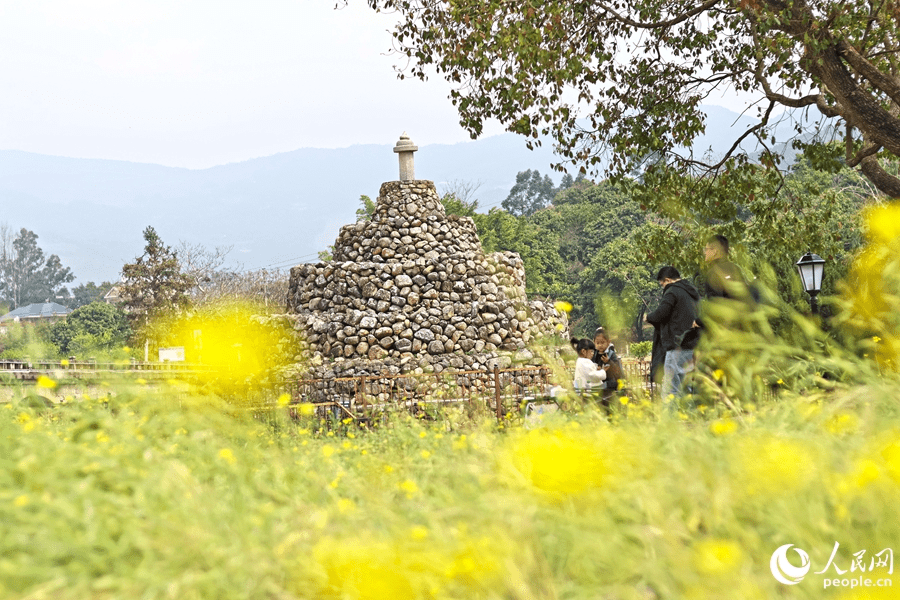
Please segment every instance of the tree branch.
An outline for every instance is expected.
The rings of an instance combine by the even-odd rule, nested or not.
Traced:
[[[665,21],[660,21],[648,23],[644,23],[630,19],[619,14],[603,2],[598,2],[597,5],[603,10],[611,15],[617,20],[622,23],[634,27],[644,29],[664,29],[680,23],[707,10],[720,3],[723,0],[708,0],[689,11]]]
[[[888,173],[883,169],[875,156],[870,155],[863,158],[860,162],[860,171],[875,185],[878,190],[892,198],[900,198],[900,179]]]
[[[849,167],[855,167],[861,163],[867,157],[876,155],[881,149],[881,145],[874,144],[864,148],[855,156],[850,161],[846,162]]]
[[[876,87],[885,93],[896,103],[900,104],[900,82],[875,67],[852,46],[847,41],[842,39],[837,44],[837,52],[857,73],[866,79]]]
[[[793,98],[774,92],[763,72],[763,64],[761,46],[758,32],[755,20],[751,24],[752,37],[756,51],[757,63],[756,68],[753,72],[754,78],[762,87],[767,99],[792,108],[800,108],[815,104],[818,106],[820,99],[824,105],[824,98],[819,94],[812,94],[799,98]]]

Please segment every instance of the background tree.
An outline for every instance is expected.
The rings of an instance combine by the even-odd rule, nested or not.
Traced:
[[[196,283],[191,276],[181,271],[177,253],[168,246],[163,243],[153,227],[149,226],[142,233],[146,242],[144,253],[133,262],[122,266],[122,297],[130,319],[137,330],[144,330],[152,319],[173,314],[189,305],[189,293]]]
[[[375,201],[373,201],[368,195],[360,195],[360,207],[356,211],[356,222],[366,221],[370,221],[375,212],[377,206]]]
[[[66,320],[55,323],[50,327],[49,337],[61,355],[68,356],[73,354],[81,358],[107,352],[124,347],[131,334],[131,330],[124,312],[118,307],[101,302],[94,302],[78,308],[68,315]]]
[[[62,285],[75,279],[69,268],[63,267],[58,256],[54,254],[45,258],[44,252],[37,244],[38,235],[23,227],[13,239],[10,229],[4,225],[0,230],[0,294],[13,309],[33,303],[54,301],[57,295],[68,296],[68,290]]]
[[[618,185],[607,181],[596,184],[583,181],[556,195],[552,207],[530,216],[529,220],[543,232],[542,236],[557,240],[560,257],[564,263],[568,297],[573,306],[570,316],[575,329],[589,335],[600,324],[616,331],[617,335],[630,336],[629,328],[636,323],[646,300],[646,284],[643,280],[643,257],[638,258],[631,245],[633,234],[643,226],[646,218],[637,203],[632,200],[630,190],[624,185]]]
[[[506,199],[502,203],[503,209],[516,216],[527,216],[549,205],[552,201],[556,190],[549,176],[541,176],[538,170],[528,170],[517,173],[516,182]]]
[[[56,348],[50,340],[49,333],[50,325],[46,323],[29,324],[23,323],[6,323],[4,335],[0,335],[0,359],[50,359],[56,354]]]
[[[555,196],[552,206],[528,216],[517,217],[498,209],[474,216],[485,251],[506,250],[518,252],[525,259],[528,295],[567,300],[574,306],[570,315],[574,333],[590,334],[597,325],[610,326],[620,338],[642,339],[649,331],[643,330],[642,317],[649,307],[655,307],[660,292],[654,276],[661,265],[673,264],[683,275],[703,287],[703,245],[712,233],[724,233],[732,242],[732,256],[751,280],[757,277],[795,309],[806,310],[807,304],[793,265],[804,251],[812,249],[828,260],[823,294],[830,295],[846,272],[851,256],[863,243],[858,213],[863,206],[880,201],[868,179],[848,167],[817,169],[818,161],[804,154],[784,173],[748,164],[727,178],[695,177],[663,164],[647,171],[641,183],[626,179],[593,183],[583,180]],[[788,323],[787,314],[772,322],[778,329]]]
[[[747,150],[771,155],[765,166],[775,168],[778,161],[772,154],[773,114],[796,120],[796,129],[810,133],[802,142],[817,145],[836,136],[847,166],[860,169],[883,194],[900,198],[900,177],[882,168],[883,160],[900,157],[900,22],[896,0],[866,2],[757,0],[649,0],[611,4],[603,0],[562,0],[507,2],[416,0],[368,0],[375,10],[394,10],[400,16],[393,35],[395,49],[409,59],[409,73],[425,80],[433,68],[455,86],[450,95],[464,125],[474,137],[481,134],[485,120],[496,118],[511,131],[536,139],[543,134],[553,136],[562,155],[584,169],[609,168],[614,174],[626,174],[649,156],[700,174],[730,169],[729,157],[747,160]],[[706,124],[701,102],[730,89],[757,95],[761,122],[743,132],[722,160],[695,156],[689,149]],[[806,109],[816,110],[820,118],[806,121]],[[804,109],[801,116],[775,109]]]
[[[566,297],[565,276],[565,264],[558,251],[558,242],[555,235],[537,227],[525,217],[516,217],[505,211],[495,208],[487,214],[475,214],[474,218],[484,251],[488,253],[500,251],[508,251],[517,252],[523,260],[527,274],[526,283],[526,293],[544,297]]]
[[[446,214],[462,216],[473,217],[478,209],[479,201],[475,198],[475,194],[482,184],[480,182],[476,182],[461,180],[453,180],[444,185],[444,193],[441,199],[445,209]]]
[[[75,309],[93,302],[102,300],[103,296],[114,286],[114,283],[106,281],[99,284],[92,282],[81,284],[72,289],[71,297],[64,303],[70,308]]]
[[[175,253],[177,257],[180,271],[196,282],[197,287],[201,288],[210,281],[212,275],[221,270],[226,261],[228,254],[233,250],[233,245],[225,246],[217,246],[210,249],[198,243],[189,243],[181,239],[175,249]]]
[[[475,197],[476,192],[482,183],[460,180],[454,180],[445,184],[443,194],[441,200],[447,215],[454,215],[466,217],[474,217],[478,208],[479,202]]]

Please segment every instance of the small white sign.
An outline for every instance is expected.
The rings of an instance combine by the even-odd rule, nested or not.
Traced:
[[[185,358],[184,347],[171,347],[165,348],[159,347],[159,362],[184,362]]]

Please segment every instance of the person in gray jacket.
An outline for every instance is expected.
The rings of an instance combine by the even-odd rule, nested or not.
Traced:
[[[654,342],[662,345],[662,349],[665,353],[663,397],[671,395],[678,397],[681,393],[684,375],[693,368],[693,350],[680,348],[680,341],[685,334],[695,326],[698,315],[699,292],[693,284],[681,278],[678,270],[671,266],[665,266],[658,272],[657,281],[665,288],[658,308],[646,316],[646,320],[655,326],[659,335],[654,337]]]

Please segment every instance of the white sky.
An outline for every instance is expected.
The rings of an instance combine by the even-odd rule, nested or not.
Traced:
[[[405,129],[419,145],[469,140],[448,98],[449,85],[437,77],[425,82],[397,79],[394,67],[401,57],[388,55],[392,17],[371,11],[362,0],[350,0],[350,6],[336,11],[332,0],[0,0],[0,148],[72,157],[119,159],[193,168],[201,168],[307,147],[334,148],[367,143],[392,144]],[[486,136],[503,132],[497,123],[485,127]]]

